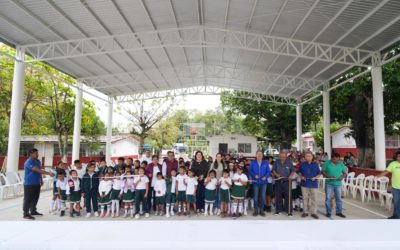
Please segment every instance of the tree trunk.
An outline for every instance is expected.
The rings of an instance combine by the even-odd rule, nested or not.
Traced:
[[[61,132],[59,132],[57,137],[58,137],[59,153],[60,156],[63,157],[63,146],[64,146]]]
[[[62,160],[65,162],[67,162],[67,156],[68,140],[68,133],[64,133],[64,144],[63,149]]]
[[[143,133],[139,135],[139,154],[142,155],[144,150],[143,151],[144,142],[144,138],[145,140],[144,135]]]

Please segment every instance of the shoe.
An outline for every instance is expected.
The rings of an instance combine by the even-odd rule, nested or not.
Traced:
[[[243,214],[246,216],[247,216],[248,212],[247,214],[247,210],[245,210]]]
[[[306,213],[304,213],[300,216],[304,218],[309,216],[308,215],[307,213]]]
[[[213,216],[214,215],[212,211],[210,211],[210,216]]]
[[[254,210],[253,215],[254,217],[258,216],[258,210]]]
[[[61,217],[65,216],[65,211],[61,211],[60,214]]]
[[[237,216],[236,213],[233,213],[232,216],[234,218],[238,217]]]
[[[145,213],[145,218],[148,218],[149,217],[149,213]]]
[[[137,213],[135,216],[135,219],[139,219],[140,217],[139,213],[138,215]]]
[[[203,214],[204,216],[208,216],[207,212],[204,212]]]
[[[331,214],[329,213],[327,213],[326,216],[327,218],[331,218]]]
[[[164,215],[162,211],[160,214],[160,216],[163,216]]]
[[[170,215],[173,216],[175,215],[173,210],[171,210]]]
[[[335,215],[342,218],[346,218],[347,217],[343,214],[342,213],[339,213]]]
[[[217,213],[218,216],[221,215],[221,210],[219,209],[218,208]]]
[[[155,216],[158,216],[158,211],[156,211],[155,214]]]
[[[288,217],[292,217],[292,213],[288,213]]]
[[[266,208],[266,212],[271,213],[272,211],[270,206],[267,206]]]
[[[76,216],[80,216],[81,215],[80,211],[78,212],[76,212]]]
[[[90,218],[91,217],[91,213],[87,213],[86,216],[86,218]]]
[[[36,211],[32,213],[31,212],[31,216],[42,216],[44,215]]]
[[[112,212],[111,217],[114,218],[115,216],[114,212],[113,214]]]
[[[238,217],[242,217],[242,213],[238,213]]]
[[[95,217],[99,217],[99,213],[96,211],[95,210],[94,215]]]
[[[70,212],[69,214],[72,219],[74,217],[74,213]]]
[[[24,215],[23,218],[23,219],[30,220],[35,220],[35,218],[29,214],[28,215]]]
[[[312,214],[311,217],[313,217],[315,219],[319,219],[318,215],[316,214]]]
[[[262,217],[265,217],[266,215],[264,211],[261,211],[260,214]]]
[[[279,212],[275,212],[274,215],[279,215],[281,213]]]
[[[170,216],[170,214],[168,213],[166,213],[166,218],[169,218]]]
[[[303,212],[305,210],[302,208],[300,208],[300,212]]]
[[[398,219],[400,218],[394,215],[387,218],[388,219]]]

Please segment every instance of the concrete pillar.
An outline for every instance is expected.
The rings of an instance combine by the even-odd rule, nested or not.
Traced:
[[[296,107],[296,124],[297,142],[297,149],[298,151],[302,151],[302,107],[299,101]]]
[[[386,166],[386,151],[385,138],[384,115],[384,107],[383,92],[382,69],[381,67],[374,67],[371,72],[372,76],[373,98],[373,104],[374,126],[375,153],[375,165],[377,170],[385,170]]]
[[[7,172],[17,172],[18,170],[20,143],[21,132],[22,112],[24,96],[24,79],[25,75],[24,68],[24,61],[25,51],[17,47],[16,52],[16,60],[14,63],[14,71],[12,87],[11,110],[9,128],[8,146],[7,159]]]
[[[113,98],[111,97],[109,98],[108,109],[108,114],[107,127],[106,146],[106,159],[107,165],[111,165],[111,149],[112,145],[111,144],[112,134],[112,130],[113,122],[112,124],[113,110]]]
[[[83,94],[82,87],[83,87],[81,82],[78,82],[78,87],[76,93],[75,113],[74,120],[73,142],[72,151],[72,162],[75,160],[79,160],[80,145],[81,129],[82,109],[82,104]]]
[[[323,117],[324,137],[324,151],[328,153],[329,158],[331,157],[331,153],[332,149],[331,149],[330,120],[330,93],[327,91],[323,91]]]

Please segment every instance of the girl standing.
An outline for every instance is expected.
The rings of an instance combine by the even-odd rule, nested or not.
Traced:
[[[186,184],[185,180],[189,177],[185,174],[186,170],[185,166],[181,166],[179,169],[179,174],[176,178],[176,195],[178,203],[178,215],[179,217],[182,213],[182,209],[184,214],[185,216],[186,214],[186,203],[185,205],[186,199]]]
[[[213,215],[213,205],[216,200],[216,190],[217,184],[216,173],[214,170],[211,170],[208,177],[206,178],[205,183],[205,210],[204,215],[207,216],[208,214],[208,207],[209,209],[209,214],[212,215]]]
[[[66,187],[66,193],[67,197],[70,207],[70,217],[74,217],[73,216],[75,212],[77,216],[80,216],[80,203],[82,194],[81,193],[81,181],[79,177],[78,179],[78,174],[76,170],[71,170],[70,173],[71,178],[72,179],[68,180],[68,183]]]
[[[66,192],[66,187],[68,182],[66,176],[65,178],[66,174],[65,170],[62,169],[58,171],[57,175],[58,181],[57,179],[56,185],[60,199],[61,205],[60,210],[61,208],[60,216],[64,216],[65,214],[65,204],[67,199]]]
[[[232,181],[230,177],[229,176],[229,170],[225,169],[223,172],[223,176],[219,179],[218,184],[220,186],[219,191],[219,196],[221,203],[221,217],[223,218],[227,215],[228,211],[228,205],[230,202],[230,194],[229,190],[232,185]]]
[[[241,216],[243,212],[243,200],[245,196],[246,186],[248,182],[248,180],[247,176],[243,173],[243,168],[238,166],[237,170],[232,179],[234,184],[232,190],[232,197],[234,200],[232,206],[232,216],[236,218]],[[236,213],[237,211],[238,209],[238,213]]]
[[[140,217],[139,213],[140,207],[140,203],[143,203],[143,209],[145,213],[145,218],[149,217],[149,211],[147,205],[147,199],[149,188],[149,178],[143,174],[145,174],[145,169],[140,167],[139,172],[139,176],[135,178],[134,184],[135,192],[135,202],[136,200],[135,207],[135,219],[139,219]]]
[[[134,195],[135,188],[133,175],[132,177],[130,170],[127,170],[125,174],[124,178],[121,184],[121,186],[120,197],[122,194],[122,201],[124,205],[125,212],[124,217],[128,217],[128,212],[130,209],[131,216],[135,215],[134,214],[134,209],[132,205],[134,201]]]
[[[156,217],[158,215],[163,216],[164,207],[165,201],[166,187],[166,183],[165,178],[164,180],[161,172],[158,172],[156,176],[157,179],[156,180],[154,185],[155,199],[156,212],[155,213]]]
[[[121,178],[121,174],[118,172],[117,172],[114,177],[112,185],[111,196],[110,194],[111,204],[111,217],[117,217],[119,216],[120,206],[120,198],[121,188],[123,181]]]
[[[100,181],[99,186],[99,193],[100,195],[99,204],[101,207],[101,215],[99,216],[103,217],[107,216],[108,218],[110,215],[111,205],[110,194],[112,187],[112,181],[110,178],[109,172],[104,175],[104,178]],[[107,215],[105,212],[105,206],[107,206]]]

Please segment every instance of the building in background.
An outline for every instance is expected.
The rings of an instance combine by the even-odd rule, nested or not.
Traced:
[[[217,153],[224,153],[239,154],[245,157],[255,157],[257,149],[257,137],[252,136],[248,136],[240,134],[226,134],[222,135],[211,136],[207,137],[207,140],[209,148],[209,155],[214,158]]]
[[[59,146],[57,136],[52,135],[48,136],[21,136],[20,152],[19,167],[21,168],[24,162],[27,158],[29,149],[33,148],[37,148],[39,152],[39,156],[43,166],[54,166],[61,158],[59,151]],[[112,161],[116,161],[117,157],[125,157],[138,158],[139,150],[139,141],[137,137],[129,134],[130,135],[120,135],[112,136],[111,153]],[[87,142],[84,136],[81,137],[80,154],[80,160],[83,162],[88,162],[91,160],[99,161],[105,158],[105,153],[106,137],[104,136],[99,137],[96,143]],[[72,162],[72,144],[67,145],[67,161],[70,165]],[[0,167],[4,160],[4,156],[0,156]]]

